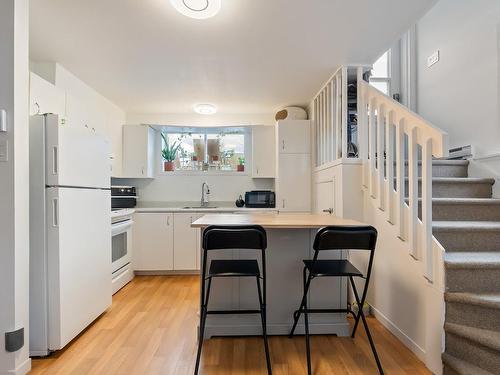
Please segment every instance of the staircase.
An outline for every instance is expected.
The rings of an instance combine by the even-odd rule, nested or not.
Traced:
[[[445,276],[445,298],[446,310],[445,321],[446,349],[442,356],[444,367],[444,375],[487,375],[500,374],[500,199],[492,199],[492,187],[494,179],[468,178],[468,161],[433,160],[433,197],[432,202],[433,224],[433,234],[443,246],[446,252],[444,256]]]

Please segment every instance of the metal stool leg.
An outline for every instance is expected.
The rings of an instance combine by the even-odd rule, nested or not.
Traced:
[[[312,374],[311,364],[310,343],[309,331],[308,310],[307,312],[308,307],[307,302],[307,297],[304,302],[304,308],[303,313],[304,311],[305,328],[306,348],[307,363],[308,375]],[[305,295],[307,295],[307,293],[305,290]],[[306,287],[306,285],[303,286]]]
[[[272,375],[272,369],[271,364],[269,347],[268,343],[267,330],[266,307],[265,292],[264,293],[264,297],[261,288],[259,277],[256,277],[258,293],[260,306],[263,337],[265,350],[267,370],[268,370],[268,375]]]
[[[211,284],[212,278],[208,278],[208,286],[206,295],[205,299],[203,295],[204,293],[204,282],[202,288],[202,296],[201,301],[203,301],[201,308],[200,315],[200,319],[199,338],[196,362],[195,366],[194,375],[198,374],[204,338],[204,333],[207,314],[209,297],[210,293]]]
[[[361,319],[365,329],[369,342],[370,346],[378,368],[380,375],[385,375],[377,352],[370,332],[366,320],[363,310],[363,306],[366,295],[363,296],[363,300],[360,300],[353,278],[349,277],[355,298],[358,305],[358,315]],[[358,320],[359,322],[359,317]]]
[[[306,271],[307,271],[306,267],[304,267],[303,272],[303,285],[304,291],[302,299],[299,308],[294,314],[294,323],[292,327],[292,329],[289,335],[289,338],[293,338],[294,332],[298,323],[299,318],[306,303],[308,290],[312,279],[312,277],[309,273],[309,276],[306,282]]]

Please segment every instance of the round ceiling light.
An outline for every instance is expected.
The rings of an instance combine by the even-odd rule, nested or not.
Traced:
[[[217,109],[215,105],[209,104],[196,104],[194,107],[194,111],[199,114],[206,115],[211,115],[216,113],[217,111]]]
[[[170,0],[173,7],[182,14],[189,17],[197,19],[206,19],[215,16],[219,11],[221,7],[221,0]]]

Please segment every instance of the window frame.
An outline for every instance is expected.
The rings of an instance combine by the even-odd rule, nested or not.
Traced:
[[[157,128],[157,133],[155,143],[155,161],[157,164],[156,170],[158,176],[224,176],[251,176],[252,158],[251,150],[252,148],[252,126],[190,126],[168,126],[161,126]],[[245,169],[242,173],[235,170],[209,170],[205,171],[201,170],[182,170],[176,169],[173,171],[165,171],[163,162],[164,162],[161,152],[163,146],[162,141],[161,132],[165,132],[165,129],[174,130],[175,128],[179,128],[179,133],[185,132],[185,129],[205,129],[205,134],[210,133],[214,134],[228,128],[237,129],[241,129],[244,140]]]
[[[392,87],[391,83],[393,76],[392,78],[393,73],[392,68],[392,49],[390,49],[383,53],[388,53],[387,54],[387,77],[380,77],[370,76],[369,81],[369,83],[373,83],[371,82],[378,83],[376,82],[383,83],[387,83],[387,93],[385,93],[387,96],[392,97]],[[383,56],[383,54],[377,59],[377,62],[379,58]],[[375,88],[378,90],[376,87]]]

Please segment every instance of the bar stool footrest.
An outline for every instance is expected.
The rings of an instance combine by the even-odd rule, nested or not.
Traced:
[[[207,311],[207,314],[222,315],[227,314],[225,315],[236,314],[260,314],[261,312],[261,310],[211,310]]]

